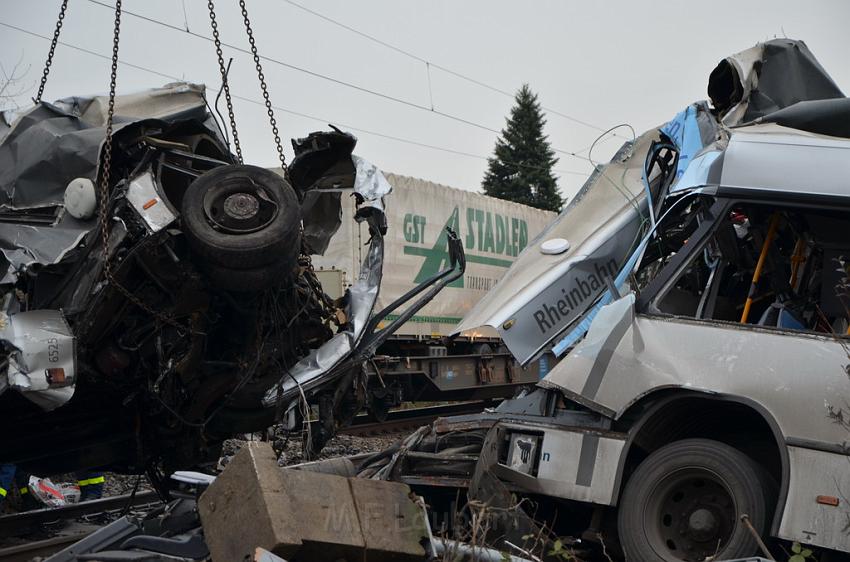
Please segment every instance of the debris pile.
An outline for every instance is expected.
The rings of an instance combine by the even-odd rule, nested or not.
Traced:
[[[249,443],[234,458],[228,467],[199,499],[199,511],[212,558],[216,560],[241,560],[260,546],[288,560],[329,560],[422,561],[426,553],[421,541],[428,535],[421,507],[411,499],[409,487],[396,483],[384,483],[304,470],[279,469],[274,453],[267,444]],[[245,526],[244,521],[251,521],[251,526]]]
[[[850,102],[802,42],[778,38],[723,59],[708,78],[709,101],[694,102],[663,125],[626,142],[608,164],[598,166],[581,190],[541,237],[532,242],[498,284],[466,314],[456,333],[485,326],[497,329],[510,352],[522,366],[556,356],[537,388],[505,401],[492,411],[443,419],[362,464],[360,476],[454,489],[497,510],[486,526],[501,551],[536,533],[535,508],[550,509],[543,521],[558,521],[560,535],[579,537],[632,561],[701,560],[777,554],[795,542],[846,553],[850,546],[841,506],[850,482],[846,451],[849,380],[844,366],[848,362],[850,221]],[[528,501],[524,510],[513,510],[515,496]]]
[[[218,476],[176,472],[172,502],[144,517],[123,517],[71,548],[94,559],[357,560],[512,559],[542,561],[582,558],[698,562],[778,553],[788,544],[805,542],[822,551],[850,552],[844,517],[844,490],[848,489],[845,406],[833,402],[850,394],[847,363],[850,202],[850,104],[802,42],[775,39],[723,60],[709,77],[709,100],[691,104],[669,122],[626,143],[607,165],[598,166],[576,198],[457,327],[458,332],[488,326],[496,329],[520,366],[557,357],[537,386],[480,413],[442,418],[366,458],[335,458],[284,469],[269,443],[245,442]],[[286,432],[305,427],[304,450],[317,452],[365,404],[364,365],[388,334],[464,270],[465,257],[456,235],[446,232],[450,265],[380,312],[373,311],[383,260],[383,197],[390,190],[378,172],[351,154],[354,138],[335,130],[298,141],[288,180],[229,164],[223,145],[196,119],[184,125],[208,142],[192,144],[178,123],[129,120],[116,137],[118,178],[98,207],[87,204],[87,183],[54,178],[56,169],[44,167],[44,201],[29,205],[7,188],[8,212],[33,229],[1,245],[9,266],[2,333],[11,353],[3,374],[10,385],[86,440],[107,406],[114,441],[87,454],[149,468],[154,487],[166,489],[160,468],[203,460],[230,433],[265,429],[278,420]],[[340,185],[352,187],[372,236],[360,279],[342,299],[328,300],[311,273],[309,255],[336,230]],[[16,145],[38,140],[41,106],[0,141],[0,162]],[[292,242],[269,259],[266,251],[242,251],[232,240],[257,240],[266,225]],[[296,196],[304,231],[273,225]],[[102,238],[84,215],[96,207],[107,214],[111,237]],[[12,401],[32,435],[38,432],[31,411]],[[381,331],[379,323],[413,298],[414,302]],[[43,173],[23,162],[15,181]],[[63,119],[84,124],[79,108],[64,110]],[[255,268],[264,270],[243,286],[233,281]],[[97,155],[96,142],[87,146],[89,174]],[[32,231],[52,242],[40,247]]]
[[[456,236],[450,234],[451,260],[447,267],[382,311],[374,310],[381,279],[386,222],[383,201],[392,189],[377,168],[352,153],[357,139],[336,129],[292,141],[296,156],[283,175],[238,163],[207,105],[203,87],[180,83],[116,99],[114,131],[106,137],[105,97],[78,97],[36,105],[0,131],[0,337],[7,359],[0,366],[0,407],[16,419],[16,432],[4,446],[1,461],[16,464],[35,474],[54,474],[86,467],[109,467],[120,472],[150,472],[154,486],[176,468],[216,462],[223,439],[235,434],[262,430],[279,421],[291,429],[300,429],[307,408],[319,406],[321,421],[312,435],[316,452],[365,405],[366,395],[352,391],[367,375],[362,365],[400,323],[378,330],[386,316],[402,308],[406,320],[464,271],[463,249]],[[366,224],[369,238],[359,276],[338,299],[328,297],[313,269],[310,255],[322,253],[339,228],[341,199],[346,194],[356,199],[355,222]],[[108,139],[111,143],[108,184],[102,182]],[[45,433],[45,427],[62,427],[62,431]]]

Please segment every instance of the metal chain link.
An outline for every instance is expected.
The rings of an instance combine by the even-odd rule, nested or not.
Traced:
[[[55,51],[63,24],[68,4],[68,0],[63,0],[51,43],[48,55],[46,60],[37,94],[33,101],[37,104],[41,101],[45,86],[47,81]]]
[[[248,37],[260,84],[271,127],[274,137],[276,148],[284,175],[288,176],[288,169],[275,117],[263,71],[246,7],[245,0],[239,0],[239,4],[241,9],[246,30]]]
[[[109,258],[109,241],[110,233],[108,212],[110,195],[109,190],[113,141],[113,122],[115,107],[121,12],[122,0],[116,0],[110,82],[105,137],[102,159],[102,169],[99,188],[100,194],[99,217],[101,236],[104,275],[107,281],[132,303],[161,321],[181,330],[186,328],[161,312],[153,308],[128,290],[115,278]]]
[[[102,156],[102,162],[100,188],[100,195],[99,216],[104,267],[105,276],[111,283],[115,281],[109,260],[109,233],[110,233],[108,216],[109,204],[109,185],[111,172],[113,120],[114,115],[120,28],[121,7],[122,1],[116,0],[112,55],[111,64],[110,84],[104,146]]]
[[[235,116],[228,80],[228,72],[224,62],[220,39],[213,0],[208,0],[208,4],[209,14],[214,41],[222,82],[222,87],[224,91],[229,116],[230,126],[233,137],[233,142],[237,157],[240,164],[244,163],[236,125]]]

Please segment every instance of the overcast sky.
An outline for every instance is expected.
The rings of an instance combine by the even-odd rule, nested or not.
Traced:
[[[352,132],[360,138],[356,152],[386,170],[477,191],[496,137],[512,104],[511,98],[474,82],[511,93],[527,81],[549,111],[546,130],[554,149],[586,156],[586,149],[605,128],[629,122],[639,132],[664,122],[692,101],[705,98],[707,76],[720,59],[763,40],[782,36],[803,39],[845,93],[850,91],[850,32],[850,1],[803,2],[797,0],[686,2],[504,1],[500,0],[407,2],[395,0],[247,0],[259,52],[284,64],[262,61],[273,104],[295,113],[275,111],[290,159],[289,140],[333,123]],[[220,79],[211,34],[206,0],[125,0],[120,53],[119,94],[169,83],[165,75],[208,85],[214,98]],[[112,17],[111,0],[71,0],[60,41],[44,99],[105,92],[108,88],[109,61],[69,46],[108,56],[111,52]],[[17,102],[24,107],[36,89],[50,42],[7,26],[50,38],[61,3],[57,0],[0,0],[0,61],[7,72],[18,62],[26,73]],[[237,99],[236,116],[246,162],[268,167],[277,161],[264,107]],[[262,100],[251,56],[225,47],[225,57],[234,57],[230,86],[237,97]],[[216,1],[222,41],[245,49],[248,45],[237,0]],[[588,160],[558,152],[559,187],[568,198],[578,189],[592,168]],[[623,138],[604,141],[594,152],[594,160],[607,160]],[[134,17],[130,11],[180,29]],[[330,19],[375,39],[365,37],[319,16]],[[564,116],[593,125],[588,127]]]

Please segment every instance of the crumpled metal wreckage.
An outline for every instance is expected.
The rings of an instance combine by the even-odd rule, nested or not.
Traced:
[[[515,359],[525,365],[551,351],[558,359],[537,387],[482,414],[443,418],[362,466],[361,476],[468,490],[469,497],[506,510],[516,505],[516,495],[559,499],[546,505],[561,512],[554,520],[581,524],[573,536],[595,537],[600,532],[631,561],[746,558],[759,550],[754,534],[850,553],[850,543],[841,509],[850,486],[847,451],[848,342],[850,306],[846,257],[850,254],[850,103],[803,42],[779,38],[723,59],[708,78],[709,100],[690,105],[665,124],[626,142],[608,164],[599,166],[558,218],[528,247],[500,281],[463,319],[456,332],[487,326],[495,327]],[[528,517],[493,520],[492,537],[516,542],[534,528]]]
[[[0,374],[0,408],[15,427],[0,452],[0,462],[11,462],[37,473],[55,473],[88,466],[106,466],[136,472],[154,467],[167,471],[217,459],[222,440],[237,433],[259,431],[282,419],[299,429],[304,406],[321,401],[323,427],[313,435],[316,448],[362,406],[363,397],[349,391],[364,374],[360,366],[398,323],[377,329],[388,313],[407,306],[401,317],[410,316],[464,270],[463,249],[453,235],[451,265],[383,311],[374,310],[381,279],[386,221],[383,205],[392,188],[378,169],[353,153],[356,138],[336,129],[292,141],[296,155],[284,177],[269,170],[237,163],[206,102],[203,86],[177,83],[116,99],[110,183],[105,202],[100,187],[106,115],[105,97],[74,97],[34,106],[0,125],[0,248],[2,264],[0,336],[6,356]],[[371,237],[359,275],[343,297],[334,301],[324,293],[311,265],[310,255],[323,252],[341,224],[341,197],[355,197],[358,204],[355,220],[366,224]],[[108,227],[108,248],[98,225],[103,211]]]
[[[625,144],[609,163],[598,167],[558,219],[527,248],[501,282],[464,319],[457,332],[485,325],[498,329],[511,353],[524,365],[550,350],[560,358],[536,388],[481,414],[443,418],[359,464],[359,477],[403,481],[416,489],[449,490],[428,499],[436,510],[441,497],[457,498],[456,488],[498,513],[480,539],[513,553],[541,529],[517,503],[518,496],[532,500],[587,545],[603,535],[610,553],[635,560],[743,559],[758,552],[757,535],[850,552],[838,507],[849,484],[841,423],[834,423],[850,384],[843,370],[848,346],[838,335],[848,331],[845,295],[835,291],[844,274],[850,207],[846,182],[850,149],[850,104],[802,42],[776,39],[722,60],[709,78],[709,102],[693,103],[669,122]],[[330,347],[327,352],[301,357],[291,371],[297,380],[264,388],[263,405],[310,386],[310,376],[346,352]],[[334,215],[302,202],[305,238],[333,228]],[[362,353],[370,348],[368,335],[360,339]]]

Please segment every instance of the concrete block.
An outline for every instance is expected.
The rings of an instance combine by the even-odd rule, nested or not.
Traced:
[[[422,562],[426,554],[422,542],[427,535],[423,511],[412,499],[409,487],[403,483],[350,478],[349,482],[361,530],[365,543],[367,561],[394,562]]]
[[[427,533],[422,509],[411,499],[409,487],[400,483],[357,479],[303,470],[280,469],[269,444],[251,442],[242,448],[199,500],[198,505],[206,541],[213,561],[273,560],[272,555],[294,562],[336,561],[353,562],[421,562],[426,555],[421,542]]]
[[[301,545],[298,522],[291,509],[290,497],[283,485],[275,456],[269,444],[250,442],[235,455],[228,466],[199,499],[198,506],[206,540],[213,560],[218,561],[250,560],[257,547],[261,547],[282,558],[289,559],[298,551]]]
[[[298,520],[302,545],[292,560],[296,562],[312,562],[318,560],[334,560],[360,561],[364,559],[365,545],[347,477],[305,471],[284,469],[280,473],[283,485],[289,491],[292,512]]]

